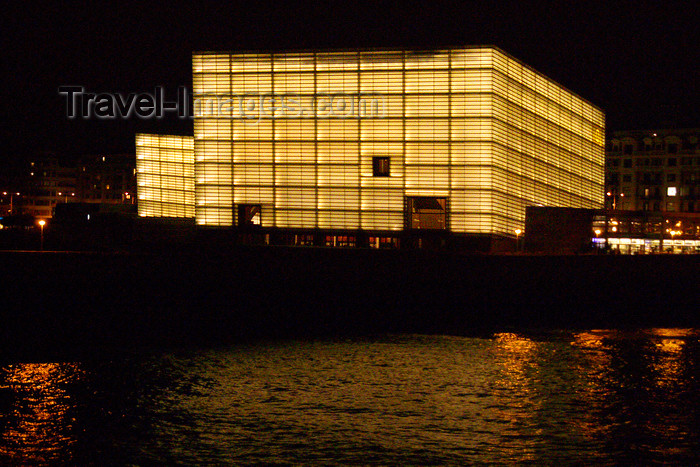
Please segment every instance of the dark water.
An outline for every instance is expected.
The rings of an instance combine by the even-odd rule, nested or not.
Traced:
[[[629,332],[598,330],[581,332],[507,333],[470,337],[408,335],[359,340],[258,342],[216,349],[171,352],[133,352],[68,361],[32,363],[3,363],[0,372],[0,464],[68,463],[73,464],[142,464],[265,463],[388,464],[541,463],[632,464],[656,462],[691,464],[700,462],[700,331],[689,329],[652,329]]]

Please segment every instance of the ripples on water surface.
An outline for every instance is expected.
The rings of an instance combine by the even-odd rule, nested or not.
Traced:
[[[328,463],[437,464],[531,462],[637,463],[658,461],[689,464],[698,462],[700,331],[683,329],[655,329],[635,332],[598,331],[533,334],[502,333],[483,337],[391,336],[372,340],[263,342],[220,349],[169,353],[141,353],[71,362],[2,364],[0,371],[0,463],[137,463],[141,464],[262,463]]]

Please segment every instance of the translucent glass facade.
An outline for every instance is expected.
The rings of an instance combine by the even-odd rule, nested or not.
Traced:
[[[476,47],[424,52],[401,50],[255,54],[196,53],[193,57],[193,88],[195,101],[194,144],[196,224],[211,226],[235,226],[241,205],[259,205],[261,227],[325,229],[361,229],[369,231],[398,231],[410,226],[406,208],[414,197],[434,197],[446,206],[445,228],[451,232],[508,235],[523,227],[526,205],[596,208],[603,206],[604,160],[604,112],[494,47]],[[297,103],[302,112],[265,111],[261,96]],[[389,174],[376,175],[376,163],[389,157]],[[226,104],[213,113],[206,103],[213,101]],[[329,99],[338,112],[328,114]],[[144,199],[156,203],[150,194]]]
[[[138,215],[145,217],[164,217],[193,218],[195,214],[194,155],[194,143],[192,137],[162,135],[136,134],[136,161],[138,205]]]

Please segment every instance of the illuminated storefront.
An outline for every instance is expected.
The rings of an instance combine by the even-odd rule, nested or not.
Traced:
[[[606,210],[601,210],[595,217],[592,224],[592,229],[595,236],[592,240],[594,246],[599,249],[624,254],[648,254],[652,253],[696,254],[700,253],[700,215],[696,213]]]
[[[696,213],[637,211],[601,209],[581,209],[554,207],[527,207],[524,250],[531,253],[559,254],[600,253],[623,254],[654,254],[658,253],[689,254],[700,254],[700,214]]]
[[[429,51],[389,50],[251,54],[197,53],[193,54],[194,137],[178,148],[164,147],[162,137],[138,135],[137,154],[141,154],[139,169],[139,215],[194,217],[197,226],[254,227],[267,231],[324,232],[336,235],[363,233],[379,242],[403,232],[440,231],[456,235],[515,237],[514,230],[524,228],[526,206],[538,205],[580,208],[601,208],[604,196],[604,112],[495,47],[473,47]],[[193,195],[188,174],[192,158],[194,167]],[[160,157],[160,165],[145,166]]]

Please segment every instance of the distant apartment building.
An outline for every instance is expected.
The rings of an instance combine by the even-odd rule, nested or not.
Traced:
[[[62,202],[74,201],[76,194],[76,170],[74,166],[61,163],[57,157],[40,157],[31,161],[26,169],[22,190],[20,195],[16,197],[15,204],[22,212],[15,212],[43,218],[51,218],[56,204]]]
[[[678,130],[622,131],[613,133],[607,142],[605,178],[606,204],[607,209],[665,212],[700,213],[700,129],[684,129]]]
[[[77,196],[80,202],[89,203],[112,204],[135,204],[136,177],[135,170],[135,156],[131,154],[118,154],[116,155],[100,155],[83,157],[78,163],[76,169],[76,180]]]
[[[57,204],[66,203],[131,204],[135,204],[136,177],[135,172],[135,155],[99,155],[95,156],[84,156],[76,162],[64,162],[53,156],[43,156],[30,161],[26,167],[19,190],[13,190],[2,198],[4,203],[10,202],[12,206],[5,209],[6,213],[31,215],[40,218],[52,218]]]

